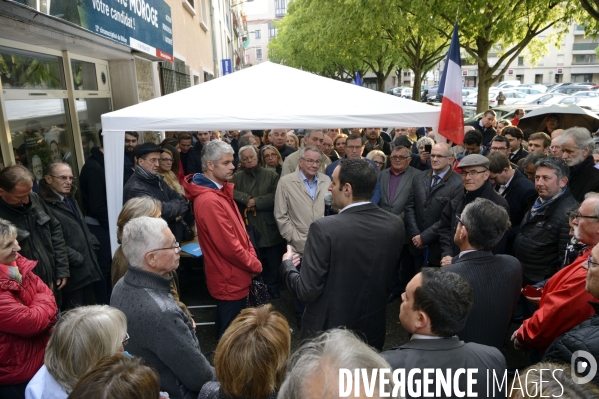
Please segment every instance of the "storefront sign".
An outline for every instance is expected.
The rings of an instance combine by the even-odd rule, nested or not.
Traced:
[[[170,6],[162,0],[53,0],[50,4],[50,14],[76,24],[97,34],[104,36],[142,52],[172,62],[174,61],[173,50],[171,11]]]
[[[223,76],[228,74],[232,73],[232,66],[231,59],[222,59],[221,62],[222,66],[222,70]]]

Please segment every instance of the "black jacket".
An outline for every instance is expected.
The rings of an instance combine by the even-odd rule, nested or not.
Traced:
[[[407,236],[410,239],[420,234],[423,241],[427,246],[429,253],[429,264],[436,265],[440,265],[441,253],[438,230],[442,213],[453,192],[462,186],[462,179],[450,166],[449,170],[438,184],[431,188],[432,171],[422,172],[413,179],[412,188],[405,210],[405,220]],[[410,250],[414,253],[417,249],[410,244]]]
[[[508,156],[510,162],[514,164],[517,164],[520,160],[525,158],[525,157],[530,154],[520,146],[520,148],[516,155],[512,155],[510,152],[509,158]]]
[[[54,290],[56,279],[70,277],[67,251],[60,223],[52,214],[48,207],[36,193],[30,193],[28,205],[21,207],[13,207],[0,198],[0,217],[9,221],[17,227],[17,239],[21,248],[20,253],[26,258],[39,261],[32,271],[46,284]],[[60,294],[56,301],[60,306]],[[61,291],[55,291],[55,296]]]
[[[483,142],[481,143],[485,146],[489,146],[488,145],[491,141],[497,134],[497,133],[496,129],[491,126],[489,127],[481,127],[480,122],[483,119],[481,118],[476,121],[473,121],[465,124],[465,126],[471,126],[482,133],[483,137]]]
[[[129,199],[137,197],[146,196],[154,198],[158,200],[162,203],[162,218],[167,222],[177,241],[181,242],[183,233],[182,218],[188,210],[188,206],[184,197],[173,190],[164,182],[161,175],[155,175],[156,178],[148,179],[143,176],[136,171],[124,187],[123,194],[123,202],[126,203]]]
[[[133,174],[134,172],[134,156],[132,152],[128,152],[125,148],[124,155],[124,170],[123,185],[125,185]]]
[[[99,243],[96,237],[90,232],[74,197],[77,188],[72,186],[71,193],[67,196],[75,209],[76,215],[64,204],[58,195],[54,192],[49,184],[44,179],[40,183],[40,196],[47,205],[54,217],[60,222],[65,241],[69,263],[70,277],[68,283],[63,289],[67,293],[84,287],[95,281],[100,280],[102,276],[101,271],[96,258],[94,247],[99,247]]]
[[[545,353],[543,361],[571,364],[573,353],[580,350],[587,352],[597,360],[599,357],[599,313],[599,303],[595,302],[589,302],[596,312],[588,319],[556,339],[548,348]],[[591,380],[594,384],[599,385],[599,373]],[[584,360],[584,358],[578,356],[576,363]]]
[[[573,197],[581,204],[584,200],[584,196],[589,192],[599,192],[599,169],[594,168],[594,160],[591,154],[586,158],[581,163],[570,168],[570,178],[568,182],[568,186]]]
[[[465,279],[472,287],[474,304],[463,329],[457,335],[461,340],[491,346],[501,350],[515,309],[519,298],[522,285],[522,268],[518,259],[508,255],[494,255],[489,251],[473,251],[454,258],[451,265],[444,267],[444,270],[456,273]]]
[[[525,284],[537,283],[555,274],[562,264],[566,248],[570,239],[570,227],[566,212],[578,205],[567,187],[566,192],[552,204],[550,204],[543,215],[538,215],[530,219],[530,209],[525,215],[513,245],[513,253],[522,263]],[[535,196],[529,199],[530,206],[537,197]]]
[[[280,149],[277,148],[281,156],[283,161],[284,161],[287,156],[297,151],[295,148],[288,145],[283,145],[285,146]]]
[[[201,160],[202,145],[198,140],[192,148],[190,148],[187,154],[187,162],[186,166],[184,170],[186,175],[198,173],[202,173]]]
[[[80,178],[80,189],[83,206],[86,215],[95,218],[103,228],[108,229],[109,225],[107,203],[105,172],[104,155],[98,146],[91,149],[91,155],[85,163],[81,171]]]
[[[508,244],[509,252],[511,252],[512,245],[525,214],[530,207],[528,201],[529,198],[536,195],[536,191],[533,183],[529,180],[518,170],[514,168],[515,172],[513,178],[506,190],[501,194],[506,200],[509,206],[509,218],[512,226],[508,232]]]
[[[463,186],[455,190],[444,208],[439,226],[439,235],[442,253],[442,257],[449,256],[455,256],[459,254],[459,249],[454,242],[454,238],[457,227],[456,215],[460,215],[466,205],[476,198],[484,198],[489,200],[500,206],[504,207],[509,215],[509,206],[506,200],[494,191],[492,184],[488,180],[475,192],[467,194]],[[495,254],[504,254],[506,248],[507,234],[505,234],[492,251]]]

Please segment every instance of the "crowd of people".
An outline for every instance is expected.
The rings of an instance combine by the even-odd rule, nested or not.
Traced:
[[[440,140],[428,127],[369,128],[209,132],[176,132],[160,143],[139,143],[139,132],[125,132],[123,206],[117,222],[118,250],[111,254],[102,140],[92,149],[76,183],[70,165],[61,161],[50,163],[39,180],[23,165],[11,165],[0,172],[0,399],[131,398],[216,399],[335,398],[340,396],[340,369],[481,369],[503,377],[507,369],[505,354],[508,345],[527,354],[529,370],[561,370],[555,380],[571,397],[597,397],[599,375],[585,385],[576,385],[585,359],[573,359],[580,350],[599,357],[599,336],[596,332],[599,291],[599,171],[594,161],[595,140],[586,128],[559,129],[559,116],[549,115],[544,132],[521,131],[517,119],[497,121],[492,109],[467,126],[461,146]],[[181,244],[196,237],[202,249],[207,291],[216,301],[216,329],[218,344],[212,365],[201,350],[192,313],[181,300],[178,273]],[[387,305],[401,297],[399,322],[412,337],[408,343],[385,351]],[[481,397],[533,397],[505,386],[492,395],[482,379],[472,389]],[[291,292],[296,318],[289,321],[275,309],[283,288]],[[292,354],[290,324],[301,329],[302,345]],[[381,391],[392,392],[395,384],[379,376],[375,380]],[[523,387],[535,382],[515,372],[513,379]],[[469,383],[465,375],[453,381],[462,392]],[[539,394],[554,392],[555,385],[548,384]],[[400,396],[419,397],[410,390]]]

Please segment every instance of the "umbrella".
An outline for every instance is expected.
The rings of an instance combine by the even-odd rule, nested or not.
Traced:
[[[564,104],[554,104],[549,106],[536,109],[530,112],[523,117],[517,125],[521,130],[530,129],[536,132],[540,132],[544,131],[546,118],[550,115],[556,115],[559,119],[559,124],[558,128],[565,129],[572,127],[584,127],[595,133],[599,128],[599,116],[574,104],[562,105]]]

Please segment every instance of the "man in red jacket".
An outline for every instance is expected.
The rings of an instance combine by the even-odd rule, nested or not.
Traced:
[[[245,307],[246,300],[253,277],[262,271],[262,266],[251,243],[244,224],[233,197],[233,184],[226,182],[232,178],[234,169],[233,160],[233,150],[229,144],[221,141],[211,141],[204,145],[201,162],[203,173],[187,176],[184,182],[187,198],[193,201],[196,221],[198,240],[203,252],[208,290],[217,301],[217,311],[216,328],[219,339],[231,322]]]
[[[544,287],[539,307],[532,317],[524,321],[521,327],[513,334],[512,339],[517,350],[526,347],[535,348],[543,352],[558,337],[590,317],[594,312],[593,307],[587,302],[594,301],[594,297],[585,290],[587,269],[587,259],[593,247],[599,243],[599,214],[594,211],[599,203],[599,194],[593,194],[584,200],[579,209],[573,222],[574,226],[574,236],[581,242],[588,245],[584,251],[568,266],[556,273],[547,283]]]

